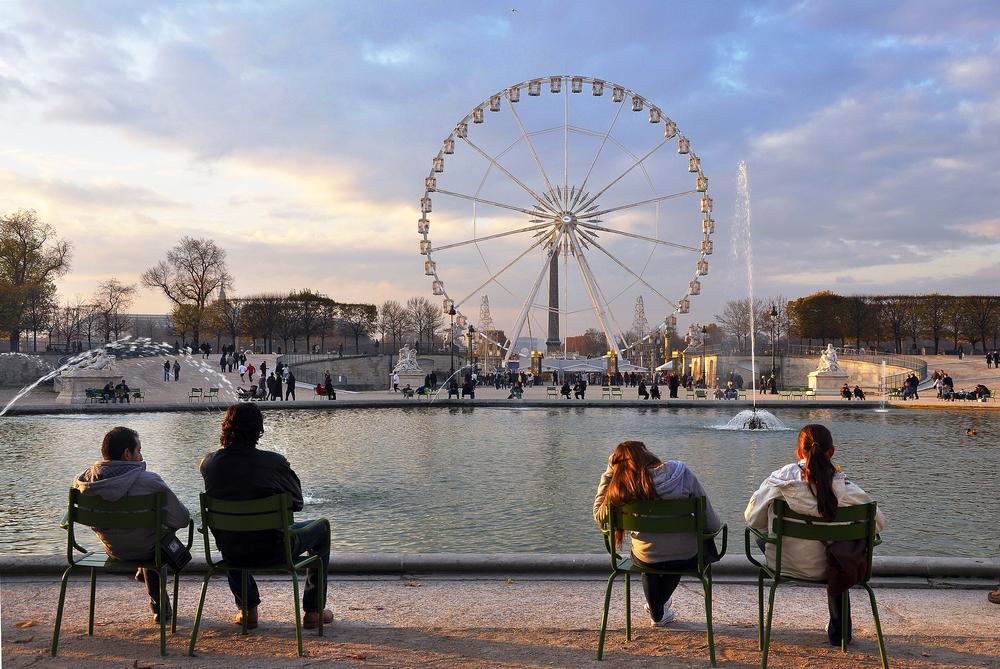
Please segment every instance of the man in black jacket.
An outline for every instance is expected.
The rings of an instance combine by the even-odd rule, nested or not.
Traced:
[[[300,481],[284,456],[276,452],[256,449],[257,444],[264,431],[262,414],[255,403],[239,403],[229,407],[223,422],[219,449],[203,458],[201,468],[207,494],[214,498],[233,501],[258,499],[282,493],[289,493],[293,511],[302,511],[303,499]],[[213,531],[217,546],[226,561],[236,565],[283,563],[285,557],[281,531],[235,532]],[[316,569],[309,569],[303,593],[304,627],[308,629],[318,627],[320,614],[324,616],[324,623],[333,622],[333,613],[325,608],[327,579],[323,579],[323,592],[319,592]],[[329,523],[324,523],[305,533],[293,536],[291,549],[294,557],[306,552],[312,555],[321,554],[324,575],[328,573],[330,546]],[[257,628],[259,592],[253,576],[248,574],[247,607],[248,613],[247,628]],[[242,570],[229,570],[227,576],[237,607],[241,608]],[[307,521],[293,523],[293,529],[308,525]],[[234,622],[242,625],[242,614],[238,613]]]

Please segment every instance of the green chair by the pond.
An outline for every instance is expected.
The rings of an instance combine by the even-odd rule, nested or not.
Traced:
[[[820,517],[801,514],[791,511],[784,500],[776,500],[773,504],[772,534],[767,534],[748,526],[745,531],[745,548],[747,559],[758,567],[758,643],[762,653],[761,668],[766,669],[767,665],[775,592],[779,584],[788,581],[823,583],[827,579],[807,579],[788,576],[781,572],[782,546],[784,538],[791,538],[829,542],[840,541],[867,540],[865,574],[859,583],[869,594],[882,667],[888,669],[888,663],[875,596],[868,582],[871,577],[873,550],[881,541],[875,531],[876,502],[839,508],[836,517],[829,522]],[[751,555],[751,544],[756,543],[751,537],[775,545],[774,568],[760,562]],[[846,654],[848,639],[848,622],[850,618],[849,590],[842,594],[842,651]],[[763,582],[765,578],[772,580],[769,594],[766,622],[763,605]]]
[[[323,570],[322,555],[305,556],[297,562],[291,550],[291,540],[293,536],[309,531],[318,524],[324,524],[329,534],[329,522],[325,519],[316,520],[299,529],[292,528],[293,514],[289,495],[284,493],[260,499],[235,501],[219,500],[202,493],[200,497],[202,526],[197,530],[203,534],[206,560],[208,568],[204,580],[189,647],[189,655],[194,655],[195,647],[209,581],[214,574],[234,569],[243,570],[242,589],[242,632],[247,634],[248,612],[246,607],[248,582],[246,577],[249,572],[267,571],[287,573],[291,576],[293,587],[297,649],[299,657],[303,656],[301,607],[299,595],[299,579],[297,571],[316,567],[319,574],[318,591],[324,593],[324,582],[327,577]],[[232,565],[224,560],[216,562],[212,561],[210,530],[220,530],[232,532],[253,532],[277,530],[282,532],[285,561],[277,564],[243,565]],[[323,636],[323,616],[321,611],[318,622],[318,635]]]
[[[635,574],[685,575],[697,577],[703,585],[706,615],[708,647],[712,666],[716,666],[716,661],[712,617],[712,563],[706,562],[705,541],[712,541],[722,532],[722,546],[719,557],[726,553],[728,530],[724,523],[717,532],[707,532],[706,527],[706,498],[701,497],[673,500],[659,500],[635,502],[618,507],[609,506],[604,526],[602,531],[611,560],[611,573],[606,588],[601,629],[596,659],[602,660],[613,582],[618,577],[624,575],[625,581],[626,641],[632,640],[630,575]],[[630,556],[620,556],[614,541],[615,531],[620,529],[626,532],[640,532],[654,534],[694,534],[697,546],[697,567],[691,570],[656,570],[636,565]]]
[[[69,491],[69,508],[63,525],[67,531],[67,560],[69,564],[62,577],[51,650],[52,657],[57,654],[60,631],[68,580],[74,569],[90,569],[90,586],[88,635],[93,637],[94,625],[96,578],[98,569],[114,573],[134,573],[138,568],[153,569],[159,573],[160,593],[160,655],[166,655],[166,565],[161,554],[161,541],[171,532],[163,526],[164,493],[125,497],[111,502],[95,495],[83,495],[77,488]],[[109,557],[106,553],[89,551],[78,544],[75,535],[75,525],[82,525],[103,530],[114,529],[150,529],[155,531],[156,537],[153,559],[145,561],[127,561]],[[174,573],[171,633],[176,633],[179,574]],[[193,538],[193,521],[188,526],[187,548],[191,546]]]

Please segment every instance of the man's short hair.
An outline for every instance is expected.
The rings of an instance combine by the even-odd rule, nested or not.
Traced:
[[[122,460],[125,450],[133,451],[139,446],[140,442],[138,433],[134,430],[123,426],[118,426],[109,431],[105,436],[103,441],[101,450],[102,456],[105,460]]]

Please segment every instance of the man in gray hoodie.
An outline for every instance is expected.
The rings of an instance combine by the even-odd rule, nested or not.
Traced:
[[[138,432],[125,427],[115,427],[105,435],[101,449],[102,459],[96,462],[74,479],[73,486],[85,495],[95,495],[112,502],[126,497],[152,494],[162,492],[166,498],[163,518],[166,527],[175,531],[189,523],[190,513],[159,475],[147,470],[142,455]],[[109,556],[123,560],[150,560],[155,553],[156,533],[150,529],[124,529],[94,530]],[[159,623],[159,575],[155,570],[143,569],[142,574],[147,590],[154,623]],[[168,598],[166,618],[172,617]]]

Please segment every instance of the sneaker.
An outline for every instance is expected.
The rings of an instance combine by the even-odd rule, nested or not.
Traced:
[[[988,595],[988,600],[992,603],[996,604],[1000,604],[1000,587],[998,587]]]
[[[648,617],[649,615],[650,626],[655,627],[662,627],[670,624],[676,620],[676,613],[672,606],[672,597],[665,603],[663,615],[660,620],[656,620],[652,617],[650,608],[648,603],[644,604],[644,609]]]
[[[258,609],[256,607],[248,609],[247,622],[247,629],[249,630],[258,628]],[[242,611],[238,611],[233,620],[233,623],[242,627],[243,622]]]
[[[152,614],[151,620],[153,624],[158,625],[160,624],[160,616],[158,610]],[[166,608],[165,618],[167,622],[170,622],[172,617],[172,610],[169,604]]]
[[[306,612],[303,618],[303,629],[314,629],[319,627],[319,612]],[[330,609],[326,609],[322,612],[324,625],[332,623],[334,620],[334,615]]]

